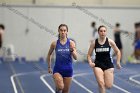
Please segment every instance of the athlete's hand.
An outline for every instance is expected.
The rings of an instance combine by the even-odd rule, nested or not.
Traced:
[[[95,63],[91,62],[89,64],[91,68],[94,68],[95,67]]]
[[[121,69],[122,68],[120,64],[121,63],[117,63],[116,67],[117,65],[117,69]]]
[[[74,50],[74,48],[70,48],[70,49],[71,54]]]
[[[48,68],[48,73],[52,74],[52,69],[50,68]]]
[[[70,51],[73,52],[75,50],[76,46],[74,41],[71,41],[70,46]]]

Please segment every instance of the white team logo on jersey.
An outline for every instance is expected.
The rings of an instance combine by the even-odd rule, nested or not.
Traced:
[[[60,51],[69,51],[69,49],[58,49],[58,53]]]
[[[109,50],[109,48],[96,48],[96,52],[108,52]]]

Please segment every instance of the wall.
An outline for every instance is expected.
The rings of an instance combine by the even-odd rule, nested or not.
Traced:
[[[0,0],[0,3],[3,3],[4,2],[8,4],[21,5],[33,5],[31,4],[40,5],[52,5],[50,6],[54,5],[58,5],[69,6],[74,2],[81,6],[93,6],[98,5],[113,6],[139,6],[140,4],[140,0]]]
[[[15,53],[19,56],[24,56],[29,60],[36,60],[40,57],[46,57],[51,42],[57,39],[57,27],[62,23],[68,24],[69,30],[68,36],[76,40],[77,45],[77,49],[86,54],[88,50],[90,42],[90,40],[92,37],[92,30],[90,26],[91,21],[96,21],[97,23],[97,27],[102,24],[107,26],[108,28],[108,37],[112,38],[113,40],[113,34],[111,26],[115,26],[113,25],[117,22],[120,22],[122,26],[121,25],[121,29],[122,29],[132,32],[134,31],[134,23],[140,20],[140,9],[138,6],[137,8],[131,7],[124,7],[126,8],[121,7],[117,8],[118,7],[81,7],[76,4],[72,5],[74,6],[68,7],[44,7],[40,6],[36,7],[33,6],[29,7],[30,6],[23,7],[25,6],[19,7],[14,6],[12,7],[0,7],[0,22],[5,24],[6,25],[6,29],[4,39],[4,45],[6,46],[10,44],[13,44],[15,49]],[[128,37],[126,35],[122,35],[123,44],[124,50],[124,60],[126,60],[128,55],[132,53],[133,49],[132,44],[132,40]],[[85,59],[85,56],[79,54],[79,60],[81,60]],[[29,28],[29,32],[25,29]],[[44,28],[40,26],[44,26],[46,28]],[[54,33],[50,33],[50,31],[52,32]]]

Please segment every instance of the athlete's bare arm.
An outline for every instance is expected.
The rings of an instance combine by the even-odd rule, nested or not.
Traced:
[[[49,50],[47,57],[48,68],[48,72],[51,73],[52,73],[51,66],[51,62],[52,54],[54,50],[56,45],[56,41],[52,42],[52,43]]]
[[[75,43],[74,41],[70,40],[70,50],[74,59],[77,60],[77,55]]]
[[[92,58],[91,58],[93,51],[95,47],[95,39],[92,43],[91,41],[90,47],[88,51],[87,58],[88,61],[90,66],[93,68],[95,65],[95,64],[96,63],[92,62]]]
[[[115,53],[117,56],[117,61],[116,59],[117,64],[117,68],[120,69],[121,68],[120,61],[121,56],[120,51],[113,40],[109,39],[109,42],[111,46],[115,52]]]

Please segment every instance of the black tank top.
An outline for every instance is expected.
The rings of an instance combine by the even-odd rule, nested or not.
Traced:
[[[121,38],[120,35],[121,33],[122,32],[118,31],[114,33],[115,41],[116,42],[121,42]]]
[[[95,61],[97,62],[97,61],[101,62],[99,61],[104,62],[112,62],[112,60],[110,54],[111,46],[109,44],[108,38],[106,38],[106,40],[104,44],[102,45],[101,46],[98,42],[98,39],[95,40],[95,49],[96,57]]]

